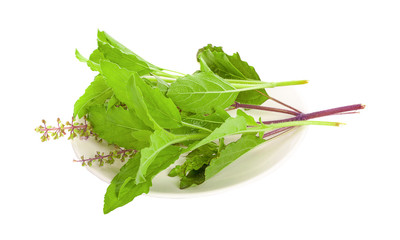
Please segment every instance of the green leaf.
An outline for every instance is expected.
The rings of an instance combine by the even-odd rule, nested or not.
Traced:
[[[188,154],[185,161],[182,165],[179,165],[175,166],[175,168],[171,170],[169,176],[178,176],[183,177],[187,175],[191,170],[198,170],[204,165],[208,165],[211,160],[212,159],[217,156],[218,150],[218,145],[213,142],[211,142],[196,149]]]
[[[209,179],[231,163],[252,149],[260,144],[265,142],[265,140],[254,135],[243,135],[240,139],[235,142],[228,144],[225,149],[221,151],[219,157],[215,158],[211,160],[209,166],[205,170],[205,180]]]
[[[156,87],[160,90],[162,94],[166,96],[167,91],[168,93],[169,86],[164,80],[157,76],[153,76],[156,78],[157,82]]]
[[[217,108],[225,108],[233,104],[239,92],[230,84],[214,74],[209,72],[201,72],[191,75],[187,75],[176,80],[176,82],[172,83],[167,94],[181,110],[190,112],[208,114],[213,112]]]
[[[219,109],[217,109],[214,113],[207,115],[201,114],[197,114],[183,117],[183,121],[186,122],[206,128],[212,130],[216,129],[218,127],[225,122],[226,119],[230,117],[230,116],[226,111]]]
[[[132,74],[132,72],[126,69],[121,68],[116,64],[106,60],[102,60],[100,63],[101,71],[105,77],[105,81],[108,86],[112,88],[115,95],[120,101],[125,103],[129,101],[129,97],[126,88],[129,79]]]
[[[140,90],[134,86],[133,78],[138,77],[136,74],[126,69],[121,68],[116,64],[112,63],[108,61],[101,61],[100,65],[103,73],[106,78],[106,82],[112,89],[117,98],[122,102],[125,103],[130,110],[134,110],[139,118],[148,126],[153,129],[157,129],[161,128],[151,117],[145,102],[142,94]]]
[[[107,86],[104,78],[102,75],[97,75],[95,78],[85,91],[85,93],[75,102],[74,107],[74,112],[73,117],[78,116],[78,118],[80,118],[87,114],[88,110],[91,106],[99,105],[100,104],[104,104],[105,101],[111,97],[113,93],[111,87]]]
[[[247,128],[246,119],[242,116],[238,116],[235,118],[229,118],[218,128],[217,128],[210,134],[206,137],[200,141],[190,146],[189,147],[186,151],[186,152],[191,151],[204,145],[208,143],[227,136],[240,133],[241,131],[245,131]]]
[[[97,64],[100,64],[100,61],[105,59],[104,55],[97,49],[95,49],[92,53],[89,58],[89,60]]]
[[[116,48],[126,53],[134,54],[133,52],[123,45],[109,35],[104,31],[102,31],[98,30],[97,35],[97,39],[103,42],[107,43]]]
[[[196,149],[188,154],[184,163],[184,164],[176,166],[175,168],[171,170],[169,176],[173,176],[176,175],[180,177],[180,189],[184,189],[189,187],[193,185],[199,185],[205,181],[205,169],[214,158],[218,156],[219,146],[213,142],[211,142]]]
[[[199,61],[201,56],[203,55],[205,51],[218,52],[224,52],[222,48],[223,47],[213,46],[212,44],[208,44],[208,45],[202,48],[198,49],[198,51],[196,55],[198,61]]]
[[[114,93],[108,102],[107,105],[107,110],[111,109],[111,108],[121,102],[116,98],[115,94]]]
[[[223,78],[232,79],[247,79],[246,74],[255,78],[254,80],[260,79],[254,69],[248,68],[249,69],[244,68],[245,72],[242,72],[231,62],[229,57],[233,57],[226,54],[222,49],[222,47],[214,47],[210,44],[198,51],[197,60],[202,60],[206,63],[207,67],[212,71]],[[243,65],[241,62],[241,60],[238,64]],[[240,61],[240,56],[239,59]]]
[[[123,165],[120,169],[119,173],[113,178],[111,184],[115,185],[115,192],[118,196],[119,191],[126,181],[127,180],[132,179],[132,176],[136,176],[135,175],[139,166],[140,160],[140,152],[138,152]]]
[[[141,155],[138,153],[132,158],[121,168],[119,173],[115,176],[108,188],[104,198],[104,205],[103,209],[104,215],[119,207],[123,206],[130,202],[136,197],[144,193],[147,194],[152,184],[152,180],[155,176],[175,162],[179,157],[181,153],[181,148],[174,146],[169,146],[159,153],[157,157],[149,167],[146,177],[147,181],[137,184],[135,183],[134,179],[139,168]]]
[[[241,59],[239,54],[235,53],[232,55],[228,55],[223,51],[221,47],[215,47],[210,44],[203,48],[198,51],[197,58],[201,66],[201,71],[211,71],[221,77],[228,79],[249,80],[253,81],[260,80],[259,76],[256,72],[255,69],[246,62]],[[260,105],[268,99],[268,95],[264,89],[254,90],[240,92],[236,100],[236,101],[245,104],[251,104]]]
[[[213,142],[202,146],[188,154],[185,161],[182,165],[177,165],[170,171],[168,175],[172,177],[176,176],[180,176],[180,189],[184,189],[189,187],[195,184],[198,185],[205,181],[205,170],[208,165],[213,158],[217,157],[218,149],[218,145]]]
[[[152,132],[148,130],[137,130],[139,131],[135,131],[131,132],[131,136],[138,141],[149,143],[150,143],[150,137],[153,132]],[[146,145],[147,148],[150,145]]]
[[[139,163],[140,154],[138,154],[133,158],[129,159],[127,163],[121,168],[119,173],[114,177],[111,183],[108,187],[106,193],[104,197],[104,205],[103,210],[104,214],[108,213],[119,207],[123,206],[130,202],[136,197],[144,193],[148,193],[151,186],[151,181],[136,185],[132,180],[132,176],[134,176],[138,169]],[[124,190],[120,193],[121,186]],[[125,191],[129,188],[129,192]]]
[[[103,54],[104,58],[119,65],[119,66],[138,73],[140,76],[145,75],[149,73],[154,71],[158,71],[162,70],[162,69],[146,61],[142,58],[118,42],[106,33],[99,30],[98,35],[98,50]]]
[[[155,131],[150,137],[151,145],[147,148],[143,149],[141,152],[140,166],[136,178],[136,183],[146,182],[145,176],[148,168],[162,150],[173,144],[178,142],[179,137],[164,130],[160,129]]]
[[[253,117],[244,112],[243,110],[239,109],[237,111],[237,115],[240,116],[241,116],[245,117],[247,125],[250,126],[258,126],[258,124]]]
[[[160,129],[161,130],[155,130],[153,134],[150,137],[151,145],[147,148],[142,149],[141,152],[140,166],[136,178],[136,183],[140,183],[146,181],[146,174],[149,167],[157,157],[160,152],[169,146],[178,143],[193,139],[200,139],[206,135],[202,134],[180,135],[175,135],[164,130]]]
[[[180,181],[180,189],[185,189],[193,185],[198,185],[202,184],[205,180],[205,173],[206,165],[203,165],[202,167],[196,170],[191,170],[187,175],[182,177]]]
[[[103,73],[106,78],[106,82],[113,90],[117,98],[128,106],[129,109],[134,109],[139,118],[143,120],[147,125],[153,129],[166,128],[177,128],[181,126],[181,119],[179,111],[171,99],[164,96],[159,89],[153,88],[145,83],[136,72],[132,72],[126,69],[121,68],[116,64],[106,61],[101,61],[100,65]]]
[[[88,59],[84,57],[80,54],[78,50],[76,48],[75,53],[75,55],[77,59],[81,62],[83,62],[87,64],[92,71],[100,71],[100,67],[98,63],[95,62],[90,59]]]
[[[144,124],[142,120],[138,118],[134,112],[130,110],[125,110],[120,107],[112,107],[107,112],[104,106],[96,106],[91,108],[90,109],[88,119],[92,126],[95,133],[99,134],[99,137],[111,144],[117,144],[118,146],[130,149],[140,149],[149,146],[149,137],[152,133],[150,128]],[[132,134],[141,134],[141,139]]]
[[[164,96],[158,88],[153,88],[145,83],[142,79],[138,76],[133,75],[132,79],[133,81],[133,85],[140,90],[143,96],[146,106],[149,111],[151,116],[157,124],[164,128],[168,128],[168,129],[181,127],[181,117],[178,109],[174,103],[171,99]]]

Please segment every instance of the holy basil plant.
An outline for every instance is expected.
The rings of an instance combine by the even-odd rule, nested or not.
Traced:
[[[76,137],[83,139],[94,138],[115,146],[115,150],[109,153],[94,153],[94,157],[75,160],[85,166],[112,164],[116,161],[126,161],[107,189],[104,200],[104,214],[108,213],[128,203],[141,194],[148,193],[152,185],[152,179],[160,172],[170,167],[169,177],[179,177],[181,189],[198,185],[217,174],[231,163],[255,147],[276,136],[302,125],[316,125],[339,126],[338,122],[312,121],[309,119],[341,113],[349,113],[365,108],[360,104],[352,105],[310,113],[304,113],[268,95],[266,89],[307,83],[306,80],[279,82],[263,82],[253,67],[241,59],[238,53],[226,54],[221,47],[208,45],[197,51],[199,70],[191,74],[184,74],[157,66],[145,60],[115,40],[105,32],[99,31],[97,37],[98,47],[87,59],[76,50],[76,57],[97,74],[82,96],[74,104],[72,121],[64,124],[57,118],[57,126],[48,126],[45,121],[35,130],[41,133],[42,142],[69,134],[69,139]],[[248,108],[293,115],[289,118],[269,121],[256,120],[245,112]],[[267,101],[274,101],[282,105],[282,108],[274,108],[261,105]],[[223,139],[232,135],[241,136],[237,141],[226,143]],[[187,155],[182,165],[172,165],[183,154]],[[230,117],[229,110],[236,110],[236,117]]]

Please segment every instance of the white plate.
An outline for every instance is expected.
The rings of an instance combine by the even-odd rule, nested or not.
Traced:
[[[174,167],[172,166],[157,175],[153,180],[153,184],[149,194],[153,196],[175,198],[183,198],[190,197],[218,192],[250,181],[264,175],[280,162],[288,156],[304,135],[305,131],[304,127],[300,127],[271,140],[253,149],[235,161],[209,180],[198,186],[193,186],[183,190],[179,189],[179,178],[167,176],[168,172]],[[72,146],[78,160],[82,156],[89,157],[94,155],[98,151],[106,153],[113,149],[106,144],[101,144],[91,139],[86,140],[72,140]],[[303,111],[305,110],[301,100],[292,87],[285,87],[268,90],[270,95]],[[90,172],[105,182],[110,183],[113,177],[118,173],[120,168],[123,164],[117,160],[113,165],[105,165],[100,167],[95,164],[91,167],[86,167]],[[266,120],[290,117],[290,115],[260,111],[256,110],[251,110],[246,113],[257,117],[262,116],[262,120]],[[269,100],[263,105],[267,106],[278,107],[278,105]],[[185,159],[181,158],[175,164],[180,164]],[[235,115],[234,110],[230,114]]]

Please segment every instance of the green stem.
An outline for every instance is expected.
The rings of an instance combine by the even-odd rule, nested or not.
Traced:
[[[312,125],[331,126],[339,126],[343,124],[343,123],[334,122],[320,121],[290,121],[292,122],[272,123],[274,124],[263,125],[255,127],[248,127],[246,130],[240,131],[236,134],[251,133],[256,133],[261,131],[270,130],[287,127],[297,126]]]
[[[238,79],[223,79],[231,83],[244,84],[263,84],[266,83],[260,80],[246,79],[248,80]],[[309,80],[291,80],[294,81],[306,81],[306,82]]]
[[[299,85],[308,83],[308,80],[294,80],[294,81],[274,82],[263,82],[256,84],[236,83],[234,83],[231,85],[237,89],[240,89],[253,90],[265,88],[271,88],[284,86]]]
[[[252,84],[233,84],[231,85],[237,89],[227,90],[211,91],[207,91],[207,93],[216,93],[218,94],[223,92],[224,93],[230,93],[241,92],[260,89],[277,87],[281,86],[285,86],[303,84],[307,83],[307,81],[305,80],[301,80],[299,81],[276,82],[266,82],[262,84],[250,85]],[[196,92],[190,92],[190,94],[203,94],[206,92],[204,91],[200,91]],[[174,93],[177,94],[188,94],[186,93]]]
[[[296,80],[280,82],[265,82],[253,80],[248,80],[250,81],[245,80],[227,79],[223,79],[225,80],[232,84],[232,86],[236,88],[236,90],[231,90],[228,92],[237,92],[253,90],[268,88],[272,88],[276,87],[285,86],[298,85],[305,84],[309,81],[307,80]],[[151,81],[156,81],[157,77],[161,77],[161,79],[168,83],[173,83],[177,80],[176,79],[181,77],[183,76],[172,75],[164,72],[158,71],[153,74],[157,76],[143,76],[147,79]]]
[[[179,74],[183,76],[186,75],[186,74],[176,71],[168,69],[163,69],[166,71],[174,73]]]
[[[294,126],[311,125],[319,125],[334,126],[338,126],[342,123],[333,122],[313,121],[294,121],[292,122],[288,122],[272,124],[266,125],[262,124],[255,127],[248,127],[244,130],[231,132],[225,132],[223,133],[219,132],[215,134],[212,133],[197,143],[188,147],[184,152],[188,152],[200,147],[212,141],[231,135],[243,134],[254,133],[264,134],[265,131],[268,131],[281,128]]]
[[[153,74],[159,76],[163,77],[167,77],[175,79],[182,77],[181,75],[175,75],[167,73],[160,71],[157,71],[153,72]]]
[[[265,83],[259,80],[258,81],[256,80],[250,80],[252,79],[248,80],[232,79],[223,79],[225,80],[233,84],[233,83],[244,84],[260,84]]]
[[[171,78],[167,78],[155,76],[142,76],[142,78],[146,78],[148,80],[153,81],[157,81],[157,78],[161,79],[167,83],[172,83],[176,81],[176,80]]]
[[[182,125],[189,127],[198,129],[209,132],[213,132],[212,131],[206,128],[196,125],[184,122],[182,122]]]

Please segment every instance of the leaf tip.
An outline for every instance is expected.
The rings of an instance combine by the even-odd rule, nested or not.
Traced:
[[[113,210],[109,208],[106,206],[106,203],[103,208],[103,214],[105,215],[111,212]]]

